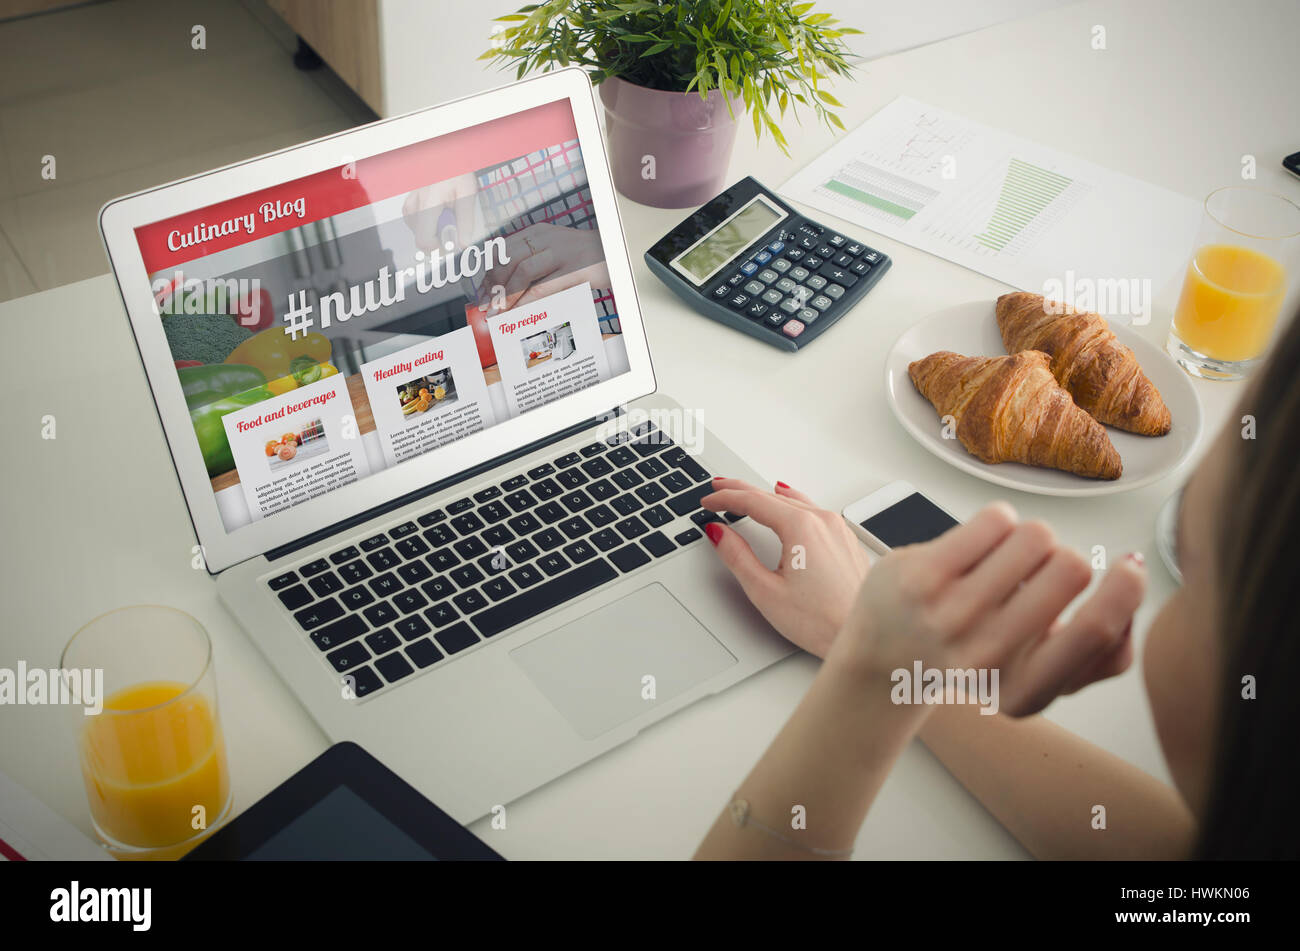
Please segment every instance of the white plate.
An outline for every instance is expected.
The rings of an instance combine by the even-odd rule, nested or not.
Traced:
[[[957,439],[944,439],[937,410],[917,391],[908,374],[908,364],[943,349],[968,356],[1002,356],[1006,353],[995,318],[994,301],[965,303],[931,314],[906,331],[894,344],[886,360],[886,396],[898,420],[919,443],[941,459],[986,481],[1031,493],[1059,496],[1089,496],[1124,492],[1155,482],[1180,467],[1189,457],[1203,430],[1201,405],[1189,378],[1165,352],[1118,322],[1109,324],[1121,343],[1133,350],[1147,376],[1159,391],[1172,415],[1172,431],[1161,437],[1144,437],[1106,426],[1107,435],[1122,458],[1123,474],[1116,480],[1093,480],[1058,470],[1033,467],[1017,463],[986,464],[969,454]]]

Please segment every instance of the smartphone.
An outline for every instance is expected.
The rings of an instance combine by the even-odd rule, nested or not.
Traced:
[[[1300,151],[1284,157],[1282,164],[1284,168],[1293,175],[1300,177]]]
[[[886,554],[893,548],[930,540],[958,524],[958,520],[905,481],[896,481],[844,507],[842,514],[850,526],[868,547],[880,555]]]

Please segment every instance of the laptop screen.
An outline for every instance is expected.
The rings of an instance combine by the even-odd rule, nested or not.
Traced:
[[[134,229],[222,523],[229,533],[629,371],[628,359],[570,103],[560,100],[360,160],[342,159],[337,167]]]

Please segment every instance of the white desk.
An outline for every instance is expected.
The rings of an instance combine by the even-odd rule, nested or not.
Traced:
[[[0,642],[0,666],[56,664],[64,641],[86,620],[111,607],[154,600],[190,610],[211,632],[237,806],[243,809],[325,748],[325,739],[218,603],[212,580],[189,566],[194,539],[112,280],[106,276],[0,305],[9,364],[0,376],[0,497],[5,545],[0,561],[6,607]],[[1300,8],[1288,0],[1234,4],[1112,1],[1082,3],[870,63],[855,83],[836,86],[850,129],[900,92],[1195,196],[1238,179],[1244,152],[1258,156],[1260,182],[1295,195],[1300,189],[1276,164],[1300,143],[1286,138],[1298,85],[1292,40],[1300,31]],[[623,203],[623,213],[661,386],[692,408],[770,479],[782,479],[835,508],[887,479],[906,478],[963,517],[1000,492],[939,462],[904,434],[882,400],[883,353],[903,327],[935,309],[970,299],[992,299],[1005,287],[944,261],[846,226],[896,258],[894,270],[830,337],[793,357],[694,316],[646,271],[640,253],[682,215]],[[509,806],[507,830],[474,829],[507,857],[686,857],[809,685],[816,662],[802,655],[669,719],[623,747]],[[857,841],[860,857],[936,858],[1019,857],[1025,854],[918,743],[897,763]],[[1151,553],[1151,590],[1136,627],[1139,649],[1149,617],[1173,585],[1154,556],[1152,519],[1177,482],[1171,479],[1136,492],[1092,500],[1062,500],[1008,493],[1023,514],[1049,519],[1064,539],[1084,550],[1101,543],[1114,556],[1136,548]],[[0,767],[87,831],[88,815],[65,709],[33,707],[0,707]],[[1136,666],[1123,676],[1052,705],[1049,716],[1166,779]],[[732,177],[748,173],[775,187],[828,143],[829,135],[809,124],[795,135],[793,160],[741,133],[732,164]],[[1211,431],[1231,409],[1238,387],[1197,381]],[[1167,300],[1144,333],[1162,343],[1169,317]],[[1089,47],[1094,24],[1107,27],[1108,50]],[[57,417],[57,440],[39,438],[44,414]]]

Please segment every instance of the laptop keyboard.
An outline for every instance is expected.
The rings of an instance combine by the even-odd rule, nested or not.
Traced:
[[[700,507],[700,499],[711,492],[711,475],[685,450],[648,422],[539,465],[273,577],[267,583],[337,676],[359,699],[411,680],[417,671],[443,665],[471,647],[703,538],[702,526],[721,517]]]

